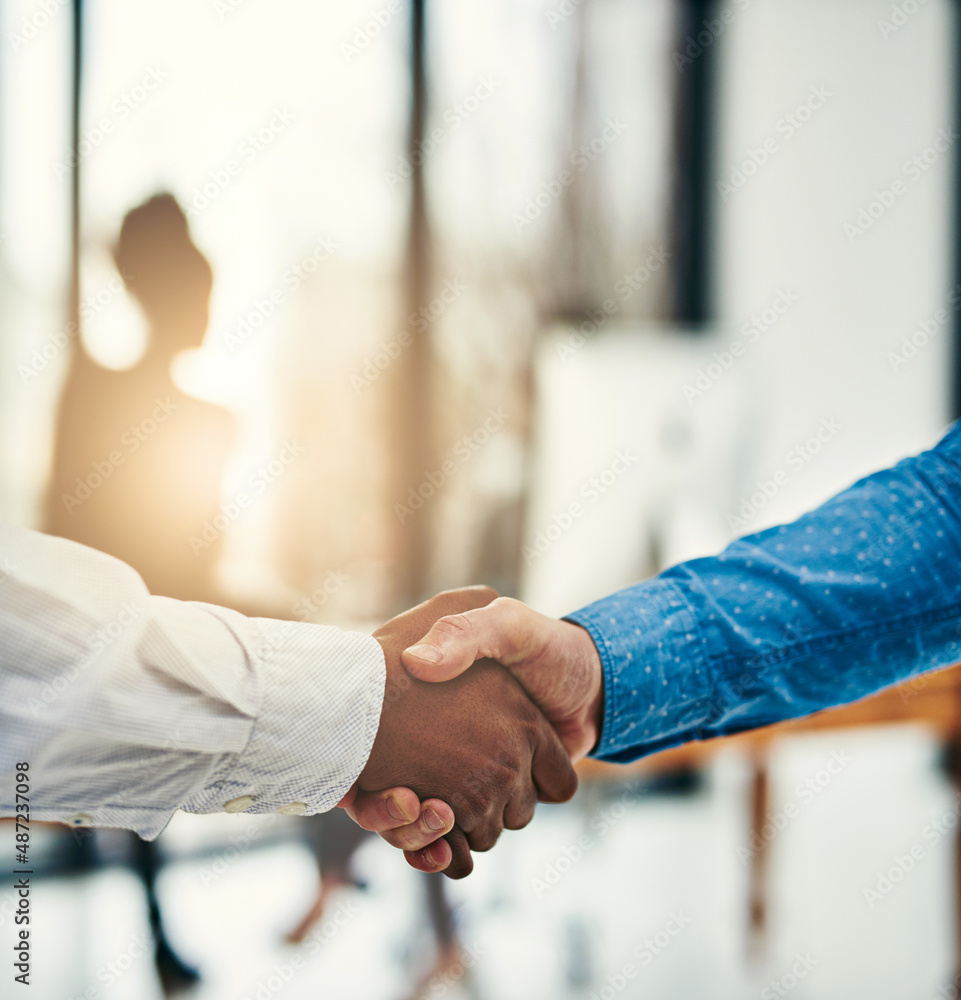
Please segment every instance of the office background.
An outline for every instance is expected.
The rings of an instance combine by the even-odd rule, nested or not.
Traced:
[[[203,346],[178,354],[170,376],[180,392],[229,417],[232,441],[217,469],[218,509],[195,526],[217,536],[216,590],[225,604],[279,616],[366,628],[439,588],[483,581],[556,615],[747,532],[794,518],[864,474],[932,444],[957,413],[959,8],[947,0],[508,0],[339,4],[301,0],[125,0],[7,0],[0,20],[0,518],[45,527],[60,400],[70,364],[81,349],[108,371],[133,371],[148,351],[148,322],[119,279],[114,251],[124,214],[159,191],[176,197],[214,277]],[[736,746],[683,773],[586,775],[574,803],[543,809],[530,829],[506,837],[465,882],[447,886],[462,954],[448,979],[428,977],[439,947],[428,928],[421,881],[382,843],[362,843],[353,866],[365,888],[343,887],[305,946],[282,943],[317,891],[315,857],[302,821],[178,816],[162,837],[157,892],[171,944],[202,976],[195,993],[204,999],[341,994],[356,998],[406,997],[427,974],[426,996],[509,998],[748,996],[923,998],[954,995],[956,795],[944,740],[922,721],[788,735],[770,751],[768,907],[762,936],[749,914],[751,758]],[[129,869],[129,849],[110,833],[82,839],[48,830],[49,875],[35,893],[38,995],[53,998],[160,997],[142,885]],[[879,902],[864,892],[918,843],[924,856]],[[147,430],[118,479],[163,439],[149,399],[133,422]],[[835,755],[850,761],[810,796],[797,791]],[[184,466],[184,491],[211,472]],[[250,505],[232,514],[259,474]]]

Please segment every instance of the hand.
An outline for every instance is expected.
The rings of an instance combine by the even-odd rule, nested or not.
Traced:
[[[376,792],[363,792],[356,783],[338,804],[363,829],[380,834],[392,846],[402,849],[411,866],[428,873],[441,871],[449,865],[452,858],[451,848],[443,838],[454,826],[454,816],[449,804],[436,799],[429,799],[422,803],[410,788],[399,787]]]
[[[384,706],[372,753],[356,784],[365,792],[405,785],[422,801],[434,797],[452,805],[456,824],[445,836],[453,857],[445,873],[458,879],[472,870],[470,850],[486,850],[492,847],[503,828],[518,829],[530,822],[536,801],[567,801],[576,790],[577,778],[556,733],[515,680],[495,662],[479,662],[469,673],[440,687],[410,678],[401,663],[401,651],[422,635],[440,615],[456,615],[490,599],[494,592],[482,587],[442,593],[391,620],[374,633],[384,649],[387,671]]]
[[[604,691],[600,656],[588,632],[574,623],[548,618],[514,599],[500,597],[485,606],[439,619],[417,644],[403,651],[402,661],[414,678],[436,682],[458,677],[480,658],[490,657],[509,669],[555,728],[573,762],[582,758],[598,743],[603,717]]]
[[[374,792],[363,792],[356,781],[336,807],[344,809],[361,828],[378,834],[393,846],[403,850],[409,864],[419,870],[430,873],[445,869],[452,859],[451,848],[443,838],[454,826],[453,812],[449,805],[437,799],[429,799],[422,803],[411,789],[400,787]],[[460,592],[468,608],[484,606],[497,597],[496,591],[488,587],[462,588]]]
[[[391,845],[404,851],[406,859],[411,866],[427,873],[438,872],[448,867],[452,859],[452,851],[443,836],[451,831],[454,825],[453,811],[448,804],[437,799],[429,799],[422,803],[410,788],[398,787],[375,792],[362,792],[356,782],[338,804],[338,808],[343,808],[361,828],[378,834]],[[459,595],[466,604],[466,609],[484,606],[497,597],[496,591],[488,587],[479,586],[460,590]]]

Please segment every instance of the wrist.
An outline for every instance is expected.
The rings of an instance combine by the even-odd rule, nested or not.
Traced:
[[[393,652],[387,639],[374,633],[373,637],[381,648],[385,664],[384,677],[384,685],[375,735],[366,763],[358,778],[359,787],[365,789],[387,787],[376,783],[383,778],[379,775],[385,756],[384,749],[391,739],[391,709],[403,692],[402,687],[405,679],[410,685],[410,679],[401,666],[399,675]]]
[[[603,726],[605,699],[605,691],[603,671],[599,655],[591,639],[591,648],[592,652],[591,665],[592,675],[596,677],[596,685],[587,709],[588,726],[592,739],[591,746],[587,752],[588,756],[597,749],[601,740]]]
[[[590,633],[585,629],[580,629],[584,633],[591,681],[591,697],[587,707],[587,717],[591,733],[594,738],[588,753],[594,753],[601,741],[601,731],[604,727],[604,669],[601,665],[601,656],[598,652]]]
[[[581,708],[580,712],[583,735],[583,741],[578,758],[594,751],[600,743],[604,712],[604,698],[605,692],[603,670],[599,653],[589,632],[578,623],[565,620],[564,624],[571,629],[570,639],[573,644],[574,656],[572,676],[579,679]]]

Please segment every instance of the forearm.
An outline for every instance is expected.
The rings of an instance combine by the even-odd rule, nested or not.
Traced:
[[[307,624],[248,618],[227,609],[151,596],[130,567],[81,546],[3,525],[0,542],[0,768],[29,759],[32,773],[31,812],[37,818],[132,829],[149,838],[157,835],[177,808],[201,813],[244,808],[252,812],[287,811],[319,812],[334,806],[352,784],[367,760],[379,721],[384,681],[383,655],[372,637]],[[0,814],[11,815],[14,804],[0,799]]]
[[[922,671],[947,666],[961,657],[961,484],[959,431],[954,429],[937,448],[859,482],[798,521],[736,541],[720,556],[679,564],[654,579],[606,598],[568,617],[588,629],[601,655],[605,685],[603,730],[595,756],[623,761],[690,740],[734,733],[856,700]]]

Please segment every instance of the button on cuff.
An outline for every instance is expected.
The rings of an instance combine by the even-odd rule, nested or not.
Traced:
[[[254,800],[252,796],[248,795],[243,795],[224,802],[223,810],[228,813],[239,813],[245,811],[253,805]]]

